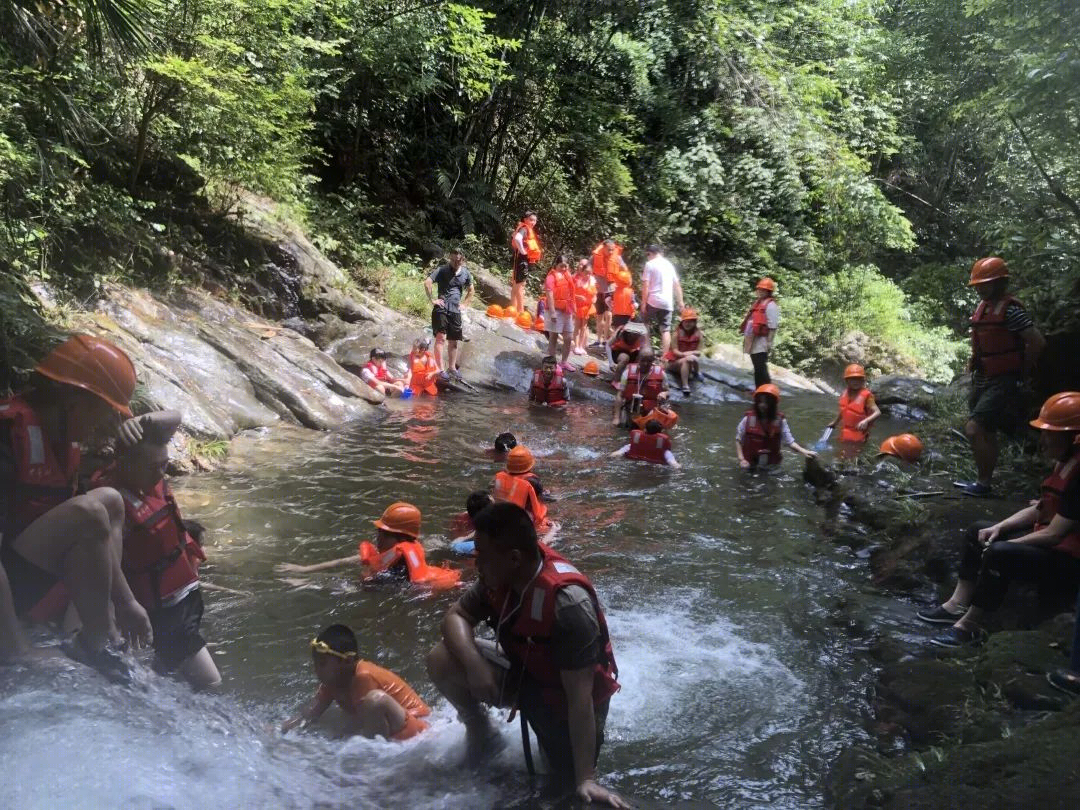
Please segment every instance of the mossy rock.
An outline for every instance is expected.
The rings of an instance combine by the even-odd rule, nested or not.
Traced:
[[[1067,666],[1066,647],[1068,637],[1071,633],[1071,623],[1064,616],[1044,624],[1035,630],[1005,631],[991,635],[981,652],[973,670],[977,682],[999,690],[1012,705],[1023,710],[1056,710],[1064,707],[1069,699],[1047,683],[1046,678],[1047,673]]]

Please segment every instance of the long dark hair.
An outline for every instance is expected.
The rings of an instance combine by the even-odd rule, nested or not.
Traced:
[[[764,420],[771,422],[777,420],[778,408],[778,403],[775,397],[762,393],[754,398],[754,412],[760,415],[758,408],[758,404],[760,400],[764,399],[766,404]]]

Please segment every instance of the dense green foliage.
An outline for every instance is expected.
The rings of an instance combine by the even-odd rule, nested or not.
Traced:
[[[437,2],[414,0],[99,0],[35,2],[0,0],[0,263],[18,283],[44,277],[87,292],[109,273],[154,282],[176,271],[178,252],[195,262],[212,249],[198,223],[228,211],[242,188],[269,196],[297,211],[330,254],[407,308],[414,305],[400,261],[452,240],[465,242],[473,254],[504,265],[507,230],[525,208],[537,209],[548,250],[584,252],[609,233],[626,241],[634,264],[645,241],[662,241],[681,267],[691,298],[731,340],[754,278],[768,273],[780,283],[786,318],[779,353],[784,361],[811,369],[824,360],[845,360],[858,345],[872,365],[948,377],[964,354],[954,335],[970,304],[964,273],[974,256],[997,251],[1010,259],[1044,326],[1074,326],[1080,246],[1080,159],[1072,146],[1080,117],[1079,13],[1065,0],[1036,0],[1033,8],[995,0],[913,3],[906,0],[800,0],[792,5],[755,0],[560,0]]]

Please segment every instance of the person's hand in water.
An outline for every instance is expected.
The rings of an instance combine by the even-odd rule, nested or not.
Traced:
[[[136,648],[153,646],[153,633],[151,624],[146,611],[138,602],[133,600],[129,604],[116,607],[116,620],[118,627],[125,638]]]
[[[630,808],[629,804],[617,794],[603,787],[591,779],[587,779],[577,786],[576,795],[586,803],[603,803],[615,808]]]
[[[741,469],[750,469],[750,462],[744,458],[739,460],[739,465]]]

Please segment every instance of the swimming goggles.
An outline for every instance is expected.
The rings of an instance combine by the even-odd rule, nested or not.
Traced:
[[[345,653],[332,648],[323,641],[317,639],[313,639],[310,643],[311,649],[315,652],[322,654],[330,655],[344,660],[348,660],[356,657],[356,652],[351,652]]]

